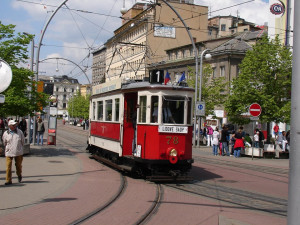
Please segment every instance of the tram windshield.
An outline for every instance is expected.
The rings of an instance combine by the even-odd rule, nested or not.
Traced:
[[[162,109],[162,115],[163,123],[180,124],[184,124],[184,115],[185,115],[184,111],[184,107],[186,98],[181,96],[163,96]]]

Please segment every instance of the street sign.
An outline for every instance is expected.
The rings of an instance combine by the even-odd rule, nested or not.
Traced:
[[[249,108],[249,113],[252,115],[250,116],[257,117],[261,114],[262,110],[260,105],[256,103],[253,103]]]
[[[251,116],[250,119],[252,121],[258,121],[259,119],[259,117],[255,117]]]
[[[205,116],[205,102],[197,102],[195,108],[196,106],[196,116]]]

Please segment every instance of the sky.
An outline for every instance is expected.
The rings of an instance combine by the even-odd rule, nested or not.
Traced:
[[[78,79],[81,84],[87,84],[88,80],[81,70],[85,70],[91,82],[91,72],[92,56],[91,52],[104,44],[107,40],[113,36],[113,31],[121,26],[120,9],[123,8],[123,0],[68,0],[65,7],[61,8],[52,19],[47,28],[44,36],[42,42],[39,59],[39,70],[41,75],[56,76],[66,75]],[[5,25],[12,24],[16,25],[16,32],[26,32],[35,35],[34,41],[36,46],[38,45],[43,28],[55,9],[64,1],[62,0],[1,0],[0,13],[0,22]],[[268,22],[269,6],[268,0],[194,0],[197,5],[208,6],[210,12],[209,16],[227,15],[238,16],[258,25],[262,25],[266,22]],[[129,9],[137,0],[125,0],[125,8]],[[29,68],[30,61],[24,66]],[[137,2],[147,2],[142,0]],[[50,59],[52,58],[62,58],[60,59]],[[29,56],[30,54],[30,45],[29,47]]]

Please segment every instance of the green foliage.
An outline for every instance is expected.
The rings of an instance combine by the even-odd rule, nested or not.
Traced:
[[[33,76],[34,76],[33,72],[27,69],[19,67],[19,63],[25,62],[26,59],[28,59],[27,51],[27,47],[33,37],[32,35],[16,34],[14,30],[15,25],[3,25],[0,20],[0,59],[3,59],[5,61],[11,66],[13,75],[11,84],[7,90],[1,93],[5,95],[5,103],[1,104],[0,111],[0,116],[6,116],[10,115],[23,116],[30,114],[32,115],[34,110],[38,112],[42,111],[41,105],[43,107],[48,104],[48,96],[43,93],[37,93],[36,88],[36,83],[32,81]],[[28,91],[28,87],[31,87],[31,92]]]
[[[210,65],[206,64],[203,68],[202,78],[201,93],[201,100],[205,102],[206,107],[206,111],[205,112],[206,116],[210,115],[214,115],[214,110],[216,106],[222,106],[224,103],[226,99],[226,95],[225,93],[227,89],[228,85],[228,83],[226,82],[224,77],[220,77],[214,78],[212,76],[212,69]],[[188,67],[189,73],[189,78],[187,81],[188,85],[195,88],[195,72],[192,68]],[[198,98],[199,96],[199,89],[198,92],[197,100],[200,101]],[[200,78],[198,80],[200,83]]]
[[[241,115],[248,112],[249,106],[253,103],[261,104],[262,112],[259,119],[263,122],[269,122],[273,121],[278,122],[290,122],[290,100],[291,86],[292,64],[292,56],[290,51],[285,46],[281,45],[278,36],[275,40],[271,40],[266,36],[265,36],[253,46],[253,49],[248,51],[244,59],[240,65],[240,73],[237,78],[233,80],[230,94],[225,104],[225,108],[228,114],[229,121],[239,124],[246,124],[250,122],[249,118]]]
[[[81,118],[88,119],[89,117],[89,100],[90,96],[89,95],[85,97],[83,96],[78,92],[77,92],[75,96],[71,99],[69,100],[68,107],[68,113],[71,117],[72,118]]]

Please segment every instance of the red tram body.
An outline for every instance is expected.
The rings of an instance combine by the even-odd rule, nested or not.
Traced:
[[[91,153],[106,160],[109,160],[120,168],[124,168],[143,176],[170,176],[177,177],[185,175],[190,169],[193,162],[192,155],[192,136],[193,132],[192,119],[192,112],[194,89],[189,87],[158,84],[151,84],[145,81],[124,83],[117,79],[112,81],[93,87],[93,93],[90,100],[90,129],[88,141],[88,148]]]

